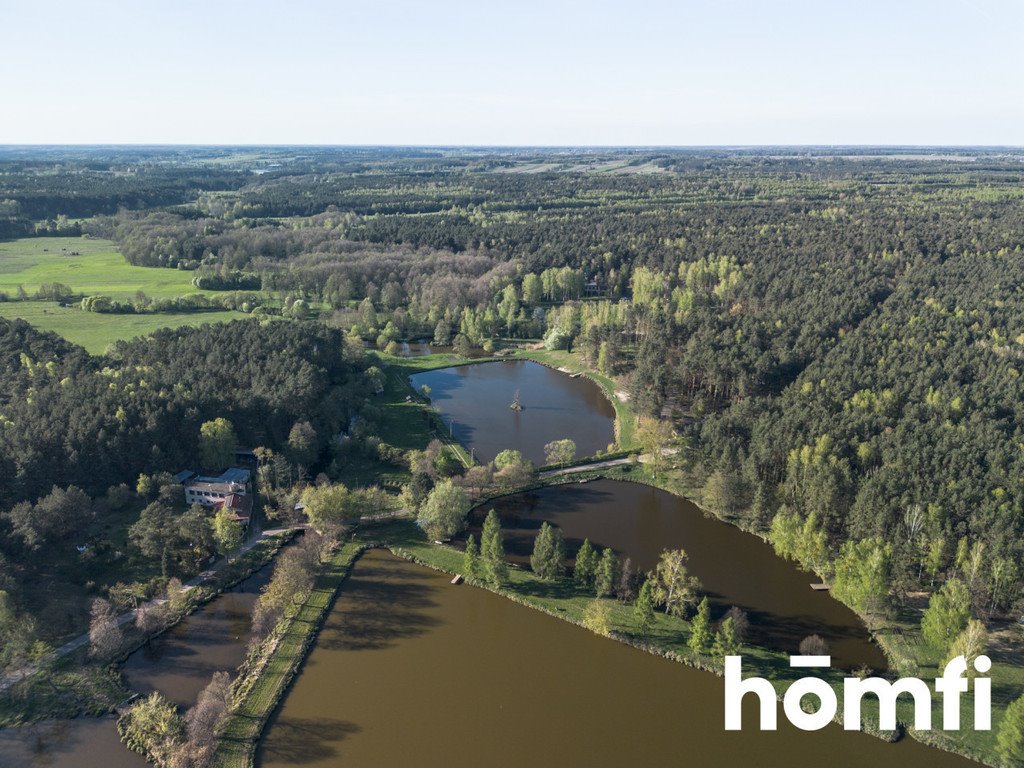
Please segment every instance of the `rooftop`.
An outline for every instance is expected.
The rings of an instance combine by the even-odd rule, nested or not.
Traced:
[[[234,517],[236,521],[247,523],[251,517],[253,500],[251,496],[233,493],[228,495],[225,499],[217,503],[216,507],[229,509],[235,513]]]
[[[188,485],[201,484],[239,484],[243,485],[249,481],[250,477],[250,470],[236,467],[227,469],[220,476],[202,476],[196,475],[192,476],[185,481]]]

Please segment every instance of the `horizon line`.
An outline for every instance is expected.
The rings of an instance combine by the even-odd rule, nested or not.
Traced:
[[[1024,150],[1024,144],[901,143],[887,144],[829,143],[762,143],[700,144],[554,144],[458,143],[432,143],[428,144],[406,143],[379,143],[265,142],[156,142],[48,142],[42,143],[0,142],[0,149],[25,148],[57,148],[66,147],[89,148],[129,147],[144,148],[220,148],[243,147],[284,148],[351,148],[356,149],[377,148],[400,149],[623,149],[646,150],[744,149],[904,149],[927,150],[943,149]]]

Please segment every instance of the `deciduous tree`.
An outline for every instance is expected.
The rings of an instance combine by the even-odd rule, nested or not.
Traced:
[[[966,676],[973,679],[977,673],[973,665],[975,659],[985,653],[988,643],[988,634],[983,623],[979,620],[971,619],[964,630],[959,634],[950,647],[947,655],[940,664],[940,668],[944,667],[951,659],[961,655],[965,657],[967,664]]]
[[[921,621],[921,631],[924,642],[937,657],[945,655],[953,642],[967,626],[970,616],[970,600],[966,587],[960,579],[952,578],[930,597],[928,608],[924,611]]]
[[[199,440],[200,459],[204,468],[215,471],[230,466],[234,461],[234,455],[238,442],[233,425],[226,419],[221,417],[211,421],[204,422],[200,427]]]
[[[998,754],[1006,764],[1012,766],[1024,764],[1024,696],[1020,696],[1009,704],[1000,723],[997,735],[996,746]]]
[[[684,615],[688,606],[694,602],[699,581],[689,573],[686,564],[688,557],[684,550],[664,550],[650,579],[655,602],[664,608],[667,613],[680,617]]]
[[[631,602],[636,598],[637,594],[636,585],[637,575],[633,567],[631,558],[627,557],[623,562],[619,575],[616,587],[616,595],[620,602],[627,603]]]
[[[218,551],[222,555],[226,555],[235,550],[241,545],[244,533],[243,525],[234,519],[234,513],[229,509],[223,507],[218,510],[213,519],[213,532]]]
[[[211,747],[217,742],[219,729],[229,709],[231,698],[231,678],[228,672],[221,671],[214,673],[209,683],[199,694],[194,705],[186,713],[184,717],[185,734],[190,744],[196,747]]]
[[[428,495],[420,510],[418,520],[430,538],[436,540],[447,540],[465,528],[467,515],[470,508],[470,501],[465,490],[446,479],[434,487]]]
[[[119,729],[122,734],[122,740],[131,748],[141,752],[159,766],[168,766],[175,753],[181,749],[184,738],[184,724],[174,705],[166,700],[158,691],[138,701],[119,719]]]
[[[606,602],[598,598],[594,598],[587,606],[584,612],[583,619],[583,626],[595,633],[606,637],[611,634],[611,616],[610,609]]]
[[[845,602],[871,621],[876,620],[888,610],[891,545],[876,538],[871,538],[860,541],[849,541],[844,544],[835,563],[832,591],[837,598]]]
[[[89,635],[91,656],[101,660],[110,660],[120,648],[123,640],[123,634],[117,622],[117,616],[112,605],[106,600],[102,598],[95,598],[91,603]]]
[[[547,443],[544,447],[545,455],[545,459],[548,464],[556,464],[563,465],[573,460],[576,453],[576,443],[570,439],[563,439]]]

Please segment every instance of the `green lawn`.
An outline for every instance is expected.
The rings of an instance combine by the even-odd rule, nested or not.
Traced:
[[[132,298],[140,290],[152,298],[170,298],[191,293],[212,293],[194,288],[191,283],[193,273],[174,269],[141,267],[128,264],[112,241],[83,237],[63,238],[26,238],[0,243],[0,290],[15,298],[19,284],[31,296],[44,283],[61,283],[69,286],[75,294],[95,295],[102,294],[118,298]]]
[[[424,449],[435,435],[447,443],[464,464],[469,461],[469,455],[464,447],[448,439],[445,433],[437,431],[436,417],[427,403],[417,396],[408,381],[411,375],[426,370],[455,364],[468,360],[453,355],[441,354],[408,358],[388,356],[381,353],[376,353],[386,377],[384,392],[372,403],[381,409],[376,434],[385,442],[405,452]],[[364,486],[379,485],[395,491],[411,478],[407,468],[383,463],[373,458],[353,453],[346,457],[341,473],[333,478],[349,486]]]
[[[147,335],[160,328],[188,325],[197,325],[246,317],[244,313],[230,311],[146,314],[135,315],[125,314],[105,314],[83,311],[77,308],[63,308],[51,301],[28,301],[24,302],[0,302],[0,317],[23,319],[41,330],[55,332],[72,342],[80,345],[93,354],[101,354],[115,341]]]

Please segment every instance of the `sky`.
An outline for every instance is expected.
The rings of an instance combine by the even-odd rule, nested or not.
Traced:
[[[0,0],[0,144],[109,143],[488,145],[755,145],[761,144],[1024,145],[1024,0],[861,0],[857,2],[749,0],[519,1],[498,4],[484,0],[244,0]]]

